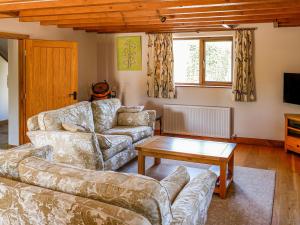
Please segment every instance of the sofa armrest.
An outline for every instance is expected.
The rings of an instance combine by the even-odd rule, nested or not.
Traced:
[[[179,225],[183,224],[188,225],[204,225],[206,221],[207,215],[207,211],[209,207],[215,186],[215,184],[217,177],[213,172],[204,170],[206,171],[197,176],[191,180],[179,194],[174,202],[172,206],[173,221],[172,221],[171,225]]]
[[[40,130],[38,120],[38,115],[37,115],[30,117],[27,121],[27,127],[29,131],[33,131]]]
[[[149,116],[148,126],[152,127],[153,131],[155,130],[156,115],[156,111],[154,110],[145,110],[145,112],[147,112]]]
[[[71,165],[93,170],[98,169],[102,170],[104,167],[102,152],[101,152],[97,138],[95,133],[72,132],[66,131],[28,131],[27,135],[33,144],[37,147],[48,145],[52,146],[53,150],[53,160],[60,163],[71,164]]]

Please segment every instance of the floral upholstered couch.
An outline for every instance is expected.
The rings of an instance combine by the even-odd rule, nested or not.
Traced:
[[[86,101],[75,104],[61,109],[44,112],[30,118],[27,123],[29,130],[27,134],[33,144],[37,147],[49,145],[53,147],[53,161],[72,165],[83,168],[97,170],[115,170],[127,163],[132,159],[136,157],[136,152],[133,147],[153,136],[156,115],[154,110],[143,110],[142,106],[129,107],[121,106],[120,99],[97,100],[91,103]]]
[[[29,225],[63,225],[67,224],[72,225],[155,225],[204,225],[206,220],[207,212],[210,203],[216,180],[216,175],[212,172],[205,170],[191,180],[185,167],[178,167],[172,174],[160,181],[142,175],[120,173],[111,171],[100,171],[84,169],[61,163],[53,163],[52,158],[52,147],[46,146],[38,148],[28,144],[11,150],[0,151],[0,225],[16,225],[20,224]]]

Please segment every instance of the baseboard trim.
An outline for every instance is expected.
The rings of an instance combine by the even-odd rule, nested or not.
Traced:
[[[283,148],[284,146],[284,141],[275,140],[261,139],[254,138],[238,137],[229,139],[221,138],[205,137],[201,136],[185,135],[176,134],[168,133],[162,133],[162,136],[180,137],[184,138],[188,138],[204,140],[217,141],[226,142],[230,142],[242,144],[256,145],[263,146],[279,148]],[[159,131],[157,130],[155,130],[155,134],[158,135],[159,135]]]

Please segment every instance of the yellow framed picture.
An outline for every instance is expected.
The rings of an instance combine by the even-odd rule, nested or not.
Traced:
[[[118,70],[121,71],[141,71],[142,69],[142,51],[141,40],[141,36],[120,36],[122,37],[117,37],[117,62]]]

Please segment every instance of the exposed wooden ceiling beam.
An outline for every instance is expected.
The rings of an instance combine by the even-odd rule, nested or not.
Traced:
[[[21,17],[32,16],[62,15],[74,14],[108,12],[130,11],[147,10],[156,10],[164,8],[168,8],[177,7],[181,8],[186,7],[194,7],[198,6],[199,8],[204,7],[224,6],[236,5],[245,6],[253,4],[269,4],[278,3],[293,4],[299,2],[296,0],[265,0],[261,1],[257,0],[184,0],[176,1],[168,0],[162,1],[152,0],[150,1],[145,1],[141,3],[134,2],[129,4],[112,4],[92,6],[76,7],[53,8],[49,9],[43,9],[27,10],[21,11],[20,15]]]
[[[283,14],[281,15],[258,15],[254,17],[252,16],[239,16],[229,17],[223,18],[225,17],[217,18],[219,17],[205,18],[197,18],[188,20],[184,19],[172,20],[168,20],[164,23],[161,23],[159,19],[142,21],[132,21],[124,23],[123,21],[108,21],[104,22],[90,21],[92,20],[87,21],[85,20],[72,23],[71,24],[59,23],[58,26],[62,28],[82,27],[86,26],[86,27],[98,25],[96,26],[129,26],[133,25],[148,26],[146,25],[153,26],[157,25],[164,26],[171,25],[184,26],[187,24],[215,24],[213,23],[222,24],[232,24],[233,21],[236,24],[240,23],[246,23],[243,21],[249,21],[252,23],[268,20],[272,22],[281,19],[300,19],[300,14],[287,15]]]
[[[129,4],[133,2],[145,2],[142,0],[113,0],[115,1],[109,0],[17,0],[15,1],[0,1],[0,12],[7,11],[33,10],[40,9],[60,8],[69,7],[74,7],[83,6],[81,7],[90,6],[104,5],[113,4],[120,4],[127,3]]]
[[[67,28],[84,29],[88,31],[103,32],[121,32],[144,31],[148,32],[157,31],[173,31],[205,29],[209,30],[224,29],[221,24],[238,24],[272,22],[277,21],[280,26],[297,25],[300,20],[300,0],[114,0],[11,0],[0,0],[0,18],[19,17],[21,22],[39,22],[43,25],[57,25],[58,27]],[[161,22],[161,17],[166,17],[166,22]]]
[[[171,26],[176,27],[181,27],[196,26],[194,27],[201,26],[213,26],[227,24],[237,24],[237,25],[241,24],[260,23],[271,23],[275,21],[272,19],[268,19],[260,20],[250,19],[252,20],[232,21],[234,20],[228,21],[209,21],[194,23],[190,23],[190,22],[174,24]],[[77,24],[73,26],[65,25],[60,25],[57,27],[62,28],[78,28],[87,29],[91,27],[93,28],[96,27],[118,27],[129,28],[137,26],[139,27],[143,27],[146,29],[145,30],[150,27],[151,28],[163,27],[167,28],[170,26],[166,25],[155,24],[151,24],[143,25],[145,24],[126,25],[122,26],[115,24],[109,24],[111,25],[103,24]]]
[[[160,8],[157,10],[148,10],[126,11],[122,11],[123,17],[139,17],[147,15],[147,16],[160,15],[166,16],[170,15],[174,15],[196,13],[216,13],[237,11],[243,12],[248,10],[252,11],[261,10],[267,10],[271,12],[273,10],[287,10],[300,7],[300,0],[299,2],[289,3],[290,4],[283,3],[263,4],[259,3],[259,4],[240,5],[218,6],[218,5],[211,7],[212,6],[206,7],[201,7],[179,8]],[[87,18],[97,18],[110,17],[114,18],[117,17],[121,17],[121,12],[97,12],[95,13],[82,13],[78,14],[78,13],[72,14],[74,13],[63,15],[56,15],[34,16],[23,16],[24,13],[21,13],[20,17],[20,21],[25,22],[41,21],[56,20],[75,19],[82,18],[82,19]]]
[[[167,18],[166,22],[161,24],[167,24],[169,23],[191,21],[190,22],[196,21],[219,20],[229,20],[250,19],[253,17],[265,19],[266,18],[275,20],[281,18],[298,18],[300,15],[300,8],[297,8],[290,11],[292,12],[288,14],[281,10],[276,10],[272,12],[264,11],[258,12],[260,11],[252,11],[253,14],[249,14],[245,12],[239,13],[233,12],[229,12],[205,14],[206,15],[195,13],[196,14],[173,15]],[[147,16],[143,17],[139,17],[125,18],[119,17],[114,18],[106,17],[108,18],[84,19],[65,20],[49,21],[42,21],[41,24],[44,25],[71,25],[82,23],[114,23],[128,25],[131,23],[139,22],[145,24],[153,22],[160,23],[160,18],[157,16]]]

